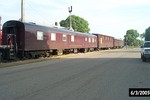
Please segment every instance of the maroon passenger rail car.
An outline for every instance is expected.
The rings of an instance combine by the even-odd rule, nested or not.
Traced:
[[[73,32],[68,30],[55,28],[51,27],[44,26],[38,25],[32,23],[28,23],[17,21],[7,21],[3,26],[3,44],[6,45],[14,45],[12,46],[16,55],[20,57],[33,57],[43,55],[48,56],[52,53],[60,54],[64,52],[79,52],[77,51],[85,52],[89,50],[93,50],[97,48],[97,38],[95,35],[77,32]]]
[[[114,48],[123,48],[124,47],[124,43],[123,40],[118,39],[114,39]]]
[[[113,43],[114,37],[109,36],[101,34],[95,34],[95,33],[93,34],[97,36],[97,45],[98,49],[108,49],[113,48]]]
[[[2,43],[2,32],[0,30],[0,46]]]
[[[1,25],[1,15],[0,17],[0,46],[2,43],[2,36]]]

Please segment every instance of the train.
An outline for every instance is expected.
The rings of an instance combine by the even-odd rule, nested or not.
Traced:
[[[2,36],[1,25],[1,15],[0,17],[0,46],[2,43]]]
[[[122,44],[124,44],[122,40],[115,39],[114,37],[96,33],[90,34],[79,32],[72,31],[60,28],[54,27],[45,26],[36,24],[37,23],[28,23],[15,20],[11,20],[4,23],[2,29],[2,45],[0,46],[1,58],[6,59],[12,59],[21,58],[19,59],[26,58],[37,58],[42,56],[44,57],[48,57],[51,55],[60,55],[70,53],[86,52],[98,50],[102,49],[117,48],[121,48],[125,45]]]
[[[0,45],[2,45],[2,31],[0,29]]]

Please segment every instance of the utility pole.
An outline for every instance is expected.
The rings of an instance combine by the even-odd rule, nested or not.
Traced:
[[[24,19],[24,0],[21,0],[21,20],[23,23]]]
[[[70,20],[70,25],[69,29],[72,30],[73,30],[72,25],[71,18],[72,6],[68,7],[68,10],[70,14],[70,18],[69,16]]]
[[[127,49],[128,44],[127,41],[128,43],[128,38],[126,34],[125,38],[125,42],[126,48]]]

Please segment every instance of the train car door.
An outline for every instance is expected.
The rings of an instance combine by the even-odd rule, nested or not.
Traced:
[[[3,41],[4,39],[3,43],[5,46],[6,44],[8,48],[9,47],[8,51],[6,53],[8,59],[15,59],[17,53],[17,49],[16,36],[16,28],[11,26],[12,27],[7,27],[7,29],[5,29],[3,36]]]

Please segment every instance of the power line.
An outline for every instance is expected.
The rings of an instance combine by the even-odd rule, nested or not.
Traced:
[[[30,12],[32,11],[32,15],[30,17],[33,15],[35,17],[33,18],[37,20],[38,18],[40,22],[41,18],[42,20],[43,22],[43,18],[45,22],[50,22],[48,18],[45,16],[44,17],[42,13],[39,12],[41,11],[39,11],[34,7],[27,2],[26,1],[25,5],[28,6],[29,9],[31,9]],[[36,16],[34,15],[38,15],[40,18],[39,18]],[[41,15],[42,15],[42,16],[41,17]]]

